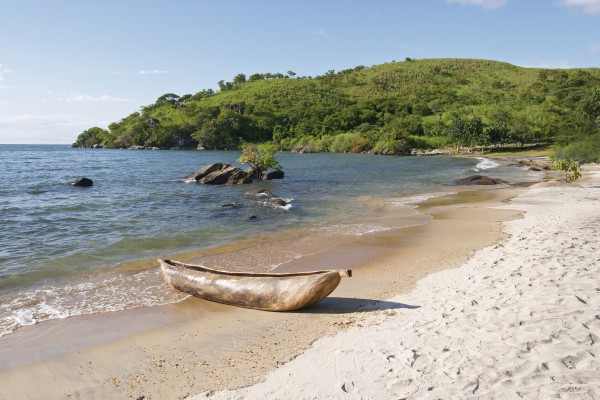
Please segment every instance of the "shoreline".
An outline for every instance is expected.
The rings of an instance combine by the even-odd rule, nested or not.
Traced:
[[[522,211],[524,216],[505,222],[505,239],[478,251],[458,268],[439,271],[419,281],[413,291],[396,295],[388,300],[410,305],[394,311],[364,317],[359,325],[332,336],[320,339],[298,357],[266,375],[259,383],[237,390],[202,393],[192,399],[295,398],[409,398],[414,399],[463,398],[510,399],[517,398],[543,398],[594,399],[600,397],[600,361],[597,356],[600,343],[600,305],[597,283],[600,279],[598,230],[600,226],[600,165],[586,166],[581,184],[543,182],[517,196],[498,209]]]
[[[61,398],[72,395],[84,397],[179,398],[208,390],[243,387],[256,382],[269,371],[299,355],[316,340],[356,325],[367,315],[392,312],[405,306],[385,300],[393,295],[408,292],[418,281],[432,272],[459,266],[477,250],[497,242],[505,236],[500,233],[502,222],[518,217],[519,212],[502,210],[490,211],[489,207],[502,203],[527,189],[525,188],[460,188],[456,194],[424,200],[418,207],[420,212],[433,216],[427,224],[371,233],[313,256],[310,265],[329,264],[346,253],[345,263],[361,263],[365,266],[353,266],[354,278],[343,282],[331,296],[309,309],[291,313],[269,313],[234,308],[191,298],[179,303],[101,315],[83,316],[45,322],[43,331],[36,326],[27,327],[0,340],[4,350],[0,358],[15,360],[12,367],[0,371],[2,381],[12,383],[0,389],[0,398]],[[280,270],[293,270],[307,265],[307,259],[297,259]],[[30,349],[29,357],[17,349]],[[43,347],[54,346],[54,354]],[[19,364],[18,357],[30,359]]]

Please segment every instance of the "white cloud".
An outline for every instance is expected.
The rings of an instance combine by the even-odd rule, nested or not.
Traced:
[[[328,37],[329,35],[329,34],[328,30],[323,27],[320,27],[316,32],[316,34],[322,37]]]
[[[131,100],[125,99],[106,95],[96,96],[98,97],[82,94],[69,94],[61,92],[56,95],[57,96],[42,99],[42,102],[48,103],[51,102],[66,102],[70,103],[75,102],[91,102],[108,103],[127,102]],[[49,90],[48,95],[53,96],[53,92]]]
[[[588,53],[591,55],[595,55],[599,53],[600,51],[600,42],[595,42],[597,43],[593,43],[588,46]]]
[[[8,104],[8,102],[2,101],[0,101],[0,108],[6,107]]]
[[[9,116],[0,116],[0,124],[11,124],[34,123],[60,123],[70,125],[83,123],[84,116],[73,114],[54,114],[46,115],[24,114]],[[85,123],[89,123],[87,120]]]
[[[70,96],[65,99],[66,102],[101,102],[105,103],[124,102],[130,101],[131,100],[104,95],[97,97],[86,95],[79,94],[75,94]]]
[[[2,64],[0,64],[0,82],[5,80],[5,74],[12,72],[12,70],[5,68],[4,69]]]
[[[83,115],[73,114],[47,114],[43,115],[29,114],[21,114],[10,116],[0,116],[0,143],[17,143],[21,144],[28,143],[72,143],[78,134],[92,126],[105,126],[104,122],[95,121]]]
[[[555,61],[541,60],[536,60],[538,61],[520,63],[516,63],[516,65],[527,68],[534,68],[555,69],[570,69],[575,67],[570,61],[566,60]]]
[[[168,72],[169,71],[155,69],[153,70],[142,70],[138,71],[138,74],[167,74]]]
[[[559,0],[559,4],[567,7],[571,9],[581,10],[587,14],[593,14],[600,13],[600,0]]]
[[[497,8],[502,7],[507,4],[508,0],[445,0],[446,3],[453,4],[453,3],[458,4],[462,6],[474,6],[481,7],[487,9],[493,9]]]

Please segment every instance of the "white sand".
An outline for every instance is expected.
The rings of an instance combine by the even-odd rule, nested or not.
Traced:
[[[585,171],[588,180],[583,187],[557,187],[537,188],[517,197],[507,207],[526,211],[524,218],[506,223],[505,231],[511,235],[505,242],[479,251],[462,267],[433,274],[419,282],[413,291],[390,300],[410,307],[400,306],[363,319],[361,325],[331,337],[320,339],[301,355],[267,375],[264,382],[240,390],[201,394],[195,398],[226,399],[449,399],[457,398],[508,399],[600,399],[600,174],[597,168]]]

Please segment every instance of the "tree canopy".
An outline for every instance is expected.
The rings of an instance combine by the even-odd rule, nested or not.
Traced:
[[[580,150],[586,150],[585,161],[595,161],[600,159],[600,69],[548,69],[524,68],[496,61],[457,59],[438,59],[422,60],[408,59],[403,62],[394,62],[370,67],[360,66],[339,71],[330,70],[317,77],[298,76],[295,72],[236,74],[230,82],[220,81],[218,93],[208,88],[191,95],[164,94],[151,104],[110,125],[107,130],[92,127],[78,136],[75,146],[88,147],[96,144],[107,147],[152,146],[167,148],[203,146],[208,149],[233,149],[245,142],[257,143],[271,141],[281,150],[318,151],[376,151],[383,148],[395,148],[399,151],[407,146],[425,149],[446,146],[486,146],[555,143],[572,158],[583,158]]]

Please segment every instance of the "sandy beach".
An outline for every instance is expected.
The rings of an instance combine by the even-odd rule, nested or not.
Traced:
[[[234,308],[191,298],[178,304],[45,322],[43,330],[34,325],[0,339],[0,399],[129,398],[137,399],[230,398],[406,398],[521,397],[597,398],[600,373],[596,353],[600,327],[598,295],[599,268],[597,233],[600,226],[599,177],[597,169],[587,168],[582,184],[543,188],[469,188],[424,202],[419,209],[432,219],[424,225],[370,234],[286,267],[294,270],[339,260],[354,271],[353,278],[344,280],[331,296],[310,309],[289,313],[272,313]]]
[[[195,398],[228,399],[326,399],[410,398],[415,399],[459,398],[600,399],[600,361],[598,357],[600,334],[600,244],[600,173],[597,166],[584,169],[587,180],[581,183],[582,187],[537,187],[523,193],[501,208],[525,211],[523,218],[507,222],[504,230],[510,237],[496,245],[480,250],[461,267],[435,273],[418,282],[413,291],[387,300],[404,306],[361,319],[361,326],[315,342],[311,348],[292,361],[270,373],[263,382],[240,390],[205,394]]]

